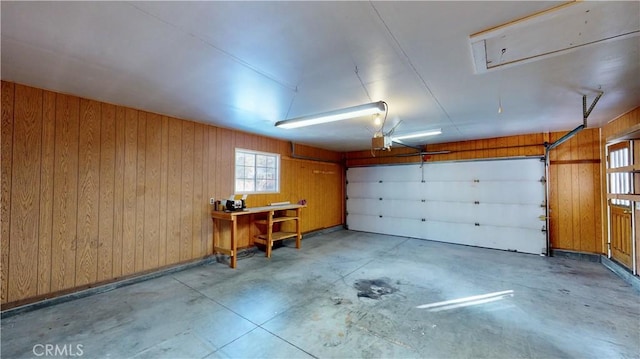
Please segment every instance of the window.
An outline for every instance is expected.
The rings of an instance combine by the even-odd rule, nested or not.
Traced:
[[[608,147],[609,154],[608,163],[610,169],[626,167],[631,165],[630,150],[629,142],[624,142]],[[632,193],[631,182],[631,173],[627,172],[614,172],[609,174],[609,193],[614,194],[628,194]],[[630,201],[622,199],[611,199],[611,204],[622,206],[630,206]]]
[[[279,192],[280,164],[280,154],[267,153],[236,148],[235,153],[235,193],[270,193]]]

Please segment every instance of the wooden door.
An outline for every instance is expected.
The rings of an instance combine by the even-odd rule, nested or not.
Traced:
[[[608,176],[609,212],[610,244],[611,258],[630,269],[632,269],[633,261],[632,242],[633,238],[632,227],[633,220],[632,215],[632,210],[634,203],[628,196],[634,193],[633,160],[630,141],[624,141],[608,146],[607,167]]]
[[[611,255],[613,259],[627,267],[632,268],[632,231],[631,233],[632,225],[631,211],[630,207],[626,206],[610,205],[610,235]]]

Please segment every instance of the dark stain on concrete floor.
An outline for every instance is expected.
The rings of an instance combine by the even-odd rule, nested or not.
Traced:
[[[398,289],[394,287],[389,284],[390,280],[389,278],[382,278],[378,279],[361,279],[357,280],[354,284],[354,288],[358,290],[357,297],[367,297],[373,299],[379,299],[383,295],[390,294],[396,292]]]

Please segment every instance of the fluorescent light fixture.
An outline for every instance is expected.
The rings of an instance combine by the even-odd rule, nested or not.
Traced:
[[[336,121],[385,112],[386,108],[386,103],[383,101],[376,102],[360,105],[332,111],[327,112],[314,115],[304,116],[292,119],[284,120],[276,122],[275,126],[278,127],[288,129],[301,127]]]
[[[395,140],[399,140],[415,138],[431,136],[436,135],[438,135],[442,133],[441,129],[436,129],[434,130],[433,130],[422,132],[404,135],[398,136],[394,136],[393,139]]]

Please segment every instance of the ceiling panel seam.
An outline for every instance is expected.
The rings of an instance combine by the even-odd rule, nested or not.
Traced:
[[[296,91],[296,86],[285,81],[278,79],[274,76],[264,71],[244,60],[234,55],[210,42],[206,39],[179,26],[161,18],[160,17],[145,10],[133,4],[129,3],[129,5],[146,15],[151,17],[167,25],[171,26],[188,35],[191,36],[222,54],[228,57],[233,61],[258,74],[292,91]]]
[[[417,69],[408,55],[387,24],[378,10],[371,1],[370,4],[383,25],[390,36],[405,58],[412,70],[418,78],[427,91],[438,105],[438,106],[452,125],[460,135],[462,133],[458,127],[453,121],[449,114],[428,85]]]

